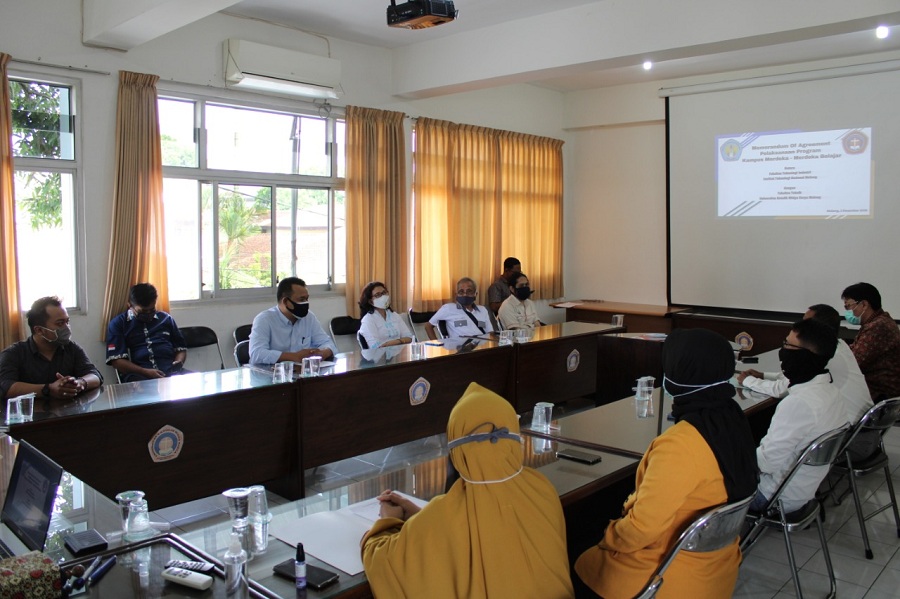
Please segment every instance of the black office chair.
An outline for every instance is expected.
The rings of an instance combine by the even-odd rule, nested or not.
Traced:
[[[330,322],[329,327],[332,337],[340,353],[344,353],[356,351],[357,345],[356,338],[360,328],[361,320],[348,316],[341,316],[333,318]]]
[[[233,337],[236,344],[249,339],[252,327],[252,324],[245,324],[237,327],[233,332]]]
[[[369,349],[369,347],[368,343],[363,335],[359,332],[357,332],[357,336],[356,334],[358,344],[361,349]]]
[[[250,348],[250,344],[249,340],[244,340],[236,344],[234,351],[234,359],[237,367],[241,367],[244,365],[249,364],[250,360],[250,356],[249,352]]]
[[[224,369],[224,358],[218,343],[218,339],[216,333],[211,328],[204,326],[193,326],[191,327],[182,327],[180,330],[185,340],[186,347],[189,349],[204,347],[215,345],[220,359],[220,369]]]
[[[415,312],[410,308],[407,313],[407,319],[410,329],[414,334],[417,342],[427,341],[429,338],[425,329],[424,324],[426,323],[434,316],[435,312],[433,311]]]

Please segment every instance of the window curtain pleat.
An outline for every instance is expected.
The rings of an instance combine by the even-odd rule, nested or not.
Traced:
[[[558,140],[419,117],[416,126],[414,217],[416,234],[413,307],[418,310],[434,310],[454,296],[456,280],[465,276],[475,279],[479,289],[478,303],[487,304],[487,288],[497,276],[504,258],[513,254],[521,260],[537,298],[562,297],[562,141]]]
[[[163,204],[163,184],[156,86],[159,76],[121,71],[120,76],[116,122],[116,174],[114,190],[112,227],[103,317],[101,321],[101,338],[105,338],[107,323],[125,308],[130,287],[139,282],[151,282],[158,291],[157,310],[169,311],[167,269]]]
[[[347,315],[359,317],[358,298],[363,287],[370,281],[377,280],[384,282],[392,294],[392,308],[400,314],[407,308],[409,291],[409,229],[407,213],[405,139],[403,124],[404,113],[348,106],[346,115],[346,183],[347,259],[346,288]]]
[[[0,260],[0,349],[5,348],[22,338],[22,311],[19,301],[17,250],[15,222],[14,170],[13,163],[11,102],[7,69],[11,56],[0,52],[0,252],[3,256]]]

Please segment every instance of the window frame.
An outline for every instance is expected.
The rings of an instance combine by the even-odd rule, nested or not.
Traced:
[[[163,165],[163,178],[197,181],[197,208],[201,221],[198,247],[199,263],[198,283],[200,287],[198,299],[170,300],[171,304],[186,307],[208,302],[271,300],[277,286],[275,228],[277,224],[276,207],[278,189],[322,189],[328,193],[328,214],[327,283],[307,285],[318,297],[341,296],[345,295],[345,283],[335,284],[335,203],[337,192],[345,190],[345,177],[338,177],[337,134],[338,122],[344,119],[343,111],[312,104],[307,108],[293,103],[273,101],[269,103],[215,95],[204,95],[161,87],[157,92],[158,100],[193,101],[195,126],[194,135],[197,153],[197,167],[169,166]],[[327,119],[326,141],[332,176],[328,177],[309,175],[230,170],[209,168],[207,160],[207,136],[205,108],[208,104],[275,113]],[[244,289],[216,289],[221,279],[216,265],[216,280],[205,286],[203,280],[202,191],[203,185],[217,186],[226,185],[245,185],[271,188],[271,249],[272,287]],[[218,239],[218,210],[213,214],[213,240]]]
[[[73,226],[75,278],[75,302],[71,298],[63,297],[65,307],[68,313],[82,315],[88,312],[89,298],[87,290],[86,204],[83,171],[83,135],[79,107],[82,96],[83,80],[28,69],[10,68],[8,74],[8,80],[44,84],[69,88],[73,142],[74,159],[35,157],[19,157],[13,153],[12,158],[14,175],[23,171],[38,171],[69,174],[72,178],[73,210]],[[23,309],[39,298],[22,298],[20,289],[19,300]]]

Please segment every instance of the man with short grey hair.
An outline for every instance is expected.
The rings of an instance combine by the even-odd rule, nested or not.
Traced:
[[[471,337],[479,336],[495,331],[489,312],[485,307],[475,303],[478,295],[476,282],[467,276],[459,280],[456,285],[456,302],[444,304],[425,325],[426,331],[430,339],[437,339],[438,335],[435,329],[443,320],[448,338]]]

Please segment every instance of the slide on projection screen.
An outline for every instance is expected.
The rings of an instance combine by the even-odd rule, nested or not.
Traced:
[[[860,74],[861,68],[817,71],[812,80],[786,82],[761,78],[746,88],[724,89],[728,83],[701,90],[661,90],[668,97],[669,223],[670,300],[673,304],[800,313],[813,303],[827,303],[840,308],[840,291],[858,281],[870,282],[881,290],[884,308],[900,318],[900,69],[900,60],[877,65],[885,71]]]

